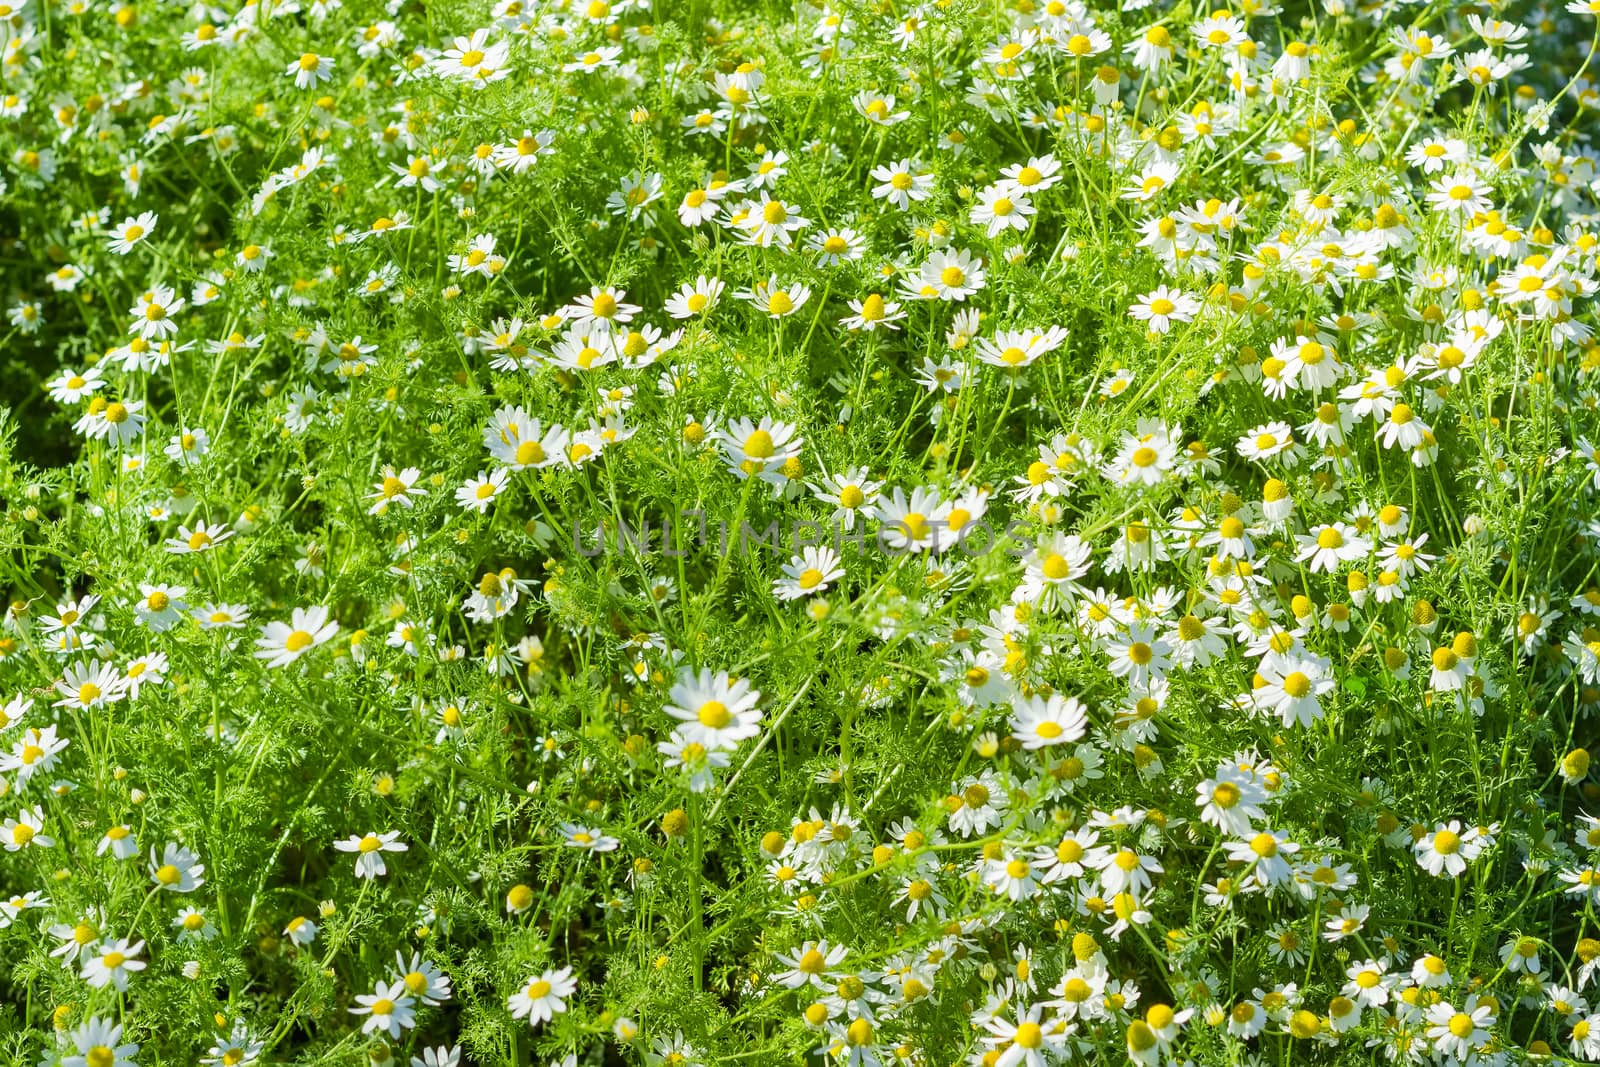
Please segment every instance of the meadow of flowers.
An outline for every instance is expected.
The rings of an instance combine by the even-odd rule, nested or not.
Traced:
[[[1600,4],[1257,0],[1207,9],[1183,0],[797,0],[250,0],[8,0],[0,4],[0,302],[0,584],[0,1063],[45,1067],[595,1065],[1498,1064],[1600,1060],[1600,565],[1600,372],[1595,51]]]

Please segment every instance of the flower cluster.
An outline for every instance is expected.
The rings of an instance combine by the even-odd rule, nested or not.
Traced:
[[[1590,767],[1600,701],[1600,159],[1591,140],[1600,0],[1479,6],[1253,0],[1207,10],[1163,0],[881,4],[618,0],[252,0],[230,5],[23,0],[0,9],[0,196],[22,229],[0,264],[10,332],[0,406],[0,987],[7,1054],[42,1067],[365,1062],[383,1065],[828,1063],[846,1067],[1390,1062],[1478,1067],[1600,1057],[1600,784]]]

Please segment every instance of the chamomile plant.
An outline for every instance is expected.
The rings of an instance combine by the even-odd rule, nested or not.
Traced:
[[[195,4],[26,0],[0,10],[0,202],[7,212],[0,419],[0,1060],[37,1065],[918,1065],[1373,1063],[1476,1065],[1600,1060],[1600,732],[1600,428],[1594,54],[1600,5],[1040,0],[832,3],[725,0],[253,0]]]

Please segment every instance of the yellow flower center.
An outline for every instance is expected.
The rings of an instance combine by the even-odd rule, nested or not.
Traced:
[[[776,448],[771,434],[767,430],[757,429],[748,436],[744,442],[743,449],[748,456],[759,459],[767,459],[775,454]]]
[[[711,729],[724,729],[733,721],[733,714],[721,701],[712,700],[703,703],[697,712],[697,719],[700,724]]]

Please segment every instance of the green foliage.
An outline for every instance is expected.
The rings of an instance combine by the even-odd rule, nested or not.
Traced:
[[[1070,4],[1058,1],[809,4],[264,0],[226,9],[31,0],[0,15],[7,336],[0,350],[0,582],[0,1062],[38,1064],[775,1064],[1318,1063],[1600,1060],[1594,726],[1600,695],[1600,347],[1592,340],[1595,10],[1539,6]]]

